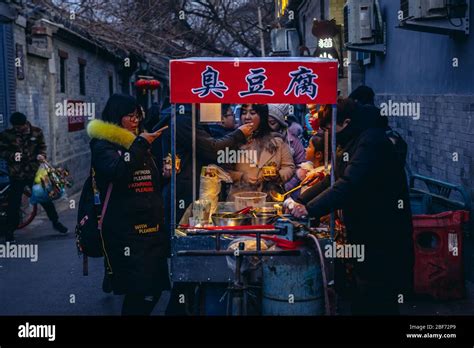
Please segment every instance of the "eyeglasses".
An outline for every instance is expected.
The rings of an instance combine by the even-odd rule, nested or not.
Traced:
[[[142,115],[137,112],[136,112],[129,114],[123,117],[126,117],[130,119],[130,120],[134,119],[138,122],[142,120]]]

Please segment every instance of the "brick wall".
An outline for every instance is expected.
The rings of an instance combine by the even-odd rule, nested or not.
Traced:
[[[25,79],[16,81],[16,107],[17,111],[25,113],[31,123],[35,126],[39,127],[43,130],[47,143],[50,138],[49,117],[49,106],[48,97],[49,93],[48,84],[48,60],[33,56],[27,55],[26,50],[27,50],[25,32],[23,27],[15,25],[14,36],[15,44],[19,44],[23,46],[24,58],[25,56],[24,65]],[[51,147],[48,147],[48,157],[51,157]]]
[[[459,95],[376,95],[376,105],[389,100],[400,102],[420,102],[420,119],[416,120],[406,117],[389,117],[390,125],[401,134],[408,144],[408,157],[407,162],[412,172],[443,181],[464,186],[470,196],[471,206],[474,206],[474,95],[465,96]],[[464,234],[463,251],[463,260],[466,280],[474,281],[474,227],[471,214],[470,234]],[[461,195],[457,194],[449,198],[462,201]],[[454,152],[458,153],[458,162],[452,160]]]
[[[463,185],[470,195],[471,199],[471,205],[474,205],[474,96],[446,95],[376,95],[376,104],[390,101],[394,102],[415,102],[420,103],[420,119],[416,120],[409,117],[389,117],[390,125],[400,133],[408,144],[408,163],[413,173],[416,173],[454,184]],[[458,161],[453,161],[453,153],[458,153]]]
[[[114,63],[97,54],[84,49],[71,42],[66,42],[53,35],[52,59],[47,59],[27,54],[25,31],[23,27],[15,25],[15,42],[23,45],[25,60],[25,80],[17,80],[17,110],[25,113],[33,125],[40,127],[44,132],[48,148],[48,157],[53,164],[68,168],[74,177],[74,185],[68,192],[73,193],[81,189],[84,182],[89,173],[90,163],[89,138],[84,130],[68,132],[68,118],[56,116],[56,103],[61,103],[65,100],[80,100],[86,102],[95,103],[95,115],[99,118],[109,96],[109,88],[108,75],[112,74],[114,82],[114,92],[119,91],[119,85]],[[66,93],[60,93],[59,84],[59,49],[68,53],[68,58],[66,62]],[[79,68],[78,57],[86,61],[85,76],[86,76],[85,85],[86,95],[79,95]]]
[[[108,79],[109,73],[113,73],[114,83],[114,91],[118,91],[117,77],[114,71],[114,64],[98,55],[77,47],[56,38],[53,42],[54,50],[56,71],[55,80],[55,103],[61,103],[65,100],[79,100],[91,103],[95,103],[95,113],[97,118],[99,118],[109,96],[109,90]],[[68,132],[68,121],[66,117],[55,117],[55,124],[56,129],[55,134],[57,163],[68,168],[73,173],[76,184],[72,191],[80,189],[85,178],[87,177],[90,166],[89,145],[89,138],[84,130],[72,132]],[[66,61],[66,93],[60,93],[59,70],[59,62],[58,49],[68,53],[68,58]],[[79,90],[79,67],[78,58],[86,60],[85,75],[85,95],[80,95]]]

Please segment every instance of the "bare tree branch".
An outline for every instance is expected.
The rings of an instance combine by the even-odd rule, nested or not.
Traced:
[[[272,24],[274,15],[274,1],[228,0],[114,0],[32,0],[37,4],[43,7],[51,14],[70,22],[72,26],[88,34],[91,38],[108,46],[139,54],[146,53],[174,58],[194,55],[243,56],[251,55],[260,56],[260,30],[257,17],[257,7],[261,7],[265,27]],[[69,19],[71,12],[76,16],[74,20]],[[265,44],[269,48],[268,36]]]

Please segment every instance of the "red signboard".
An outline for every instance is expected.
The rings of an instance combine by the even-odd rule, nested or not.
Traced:
[[[63,108],[67,114],[68,126],[68,132],[73,132],[85,129],[85,121],[86,117],[84,114],[84,107],[83,109],[84,102],[80,100],[67,100],[65,104],[68,106]]]
[[[273,58],[193,58],[170,61],[170,103],[277,103],[300,104],[335,104],[337,100],[338,63],[334,60],[321,59],[309,57],[283,57]]]

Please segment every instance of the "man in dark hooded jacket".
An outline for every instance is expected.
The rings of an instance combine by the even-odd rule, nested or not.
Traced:
[[[308,189],[300,197],[292,212],[295,217],[308,216],[318,218],[342,208],[343,222],[347,228],[347,244],[364,246],[365,255],[362,262],[353,261],[353,275],[354,281],[351,293],[351,314],[361,315],[398,314],[398,306],[410,293],[412,281],[413,255],[411,213],[406,176],[393,146],[380,125],[378,109],[372,106],[356,104],[350,99],[338,100],[337,125],[337,133],[336,138],[342,155],[338,157],[336,165],[336,182],[331,188],[328,179]],[[320,123],[323,128],[329,128],[331,117],[330,107]]]
[[[400,162],[401,162],[404,167],[406,163],[407,151],[407,144],[399,133],[391,128],[389,125],[388,118],[387,116],[380,116],[377,120],[377,122],[381,127],[385,129],[386,134],[394,146]],[[375,94],[372,88],[364,85],[361,85],[354,90],[349,96],[349,98],[358,103],[362,105],[368,105],[375,106],[374,100]]]

